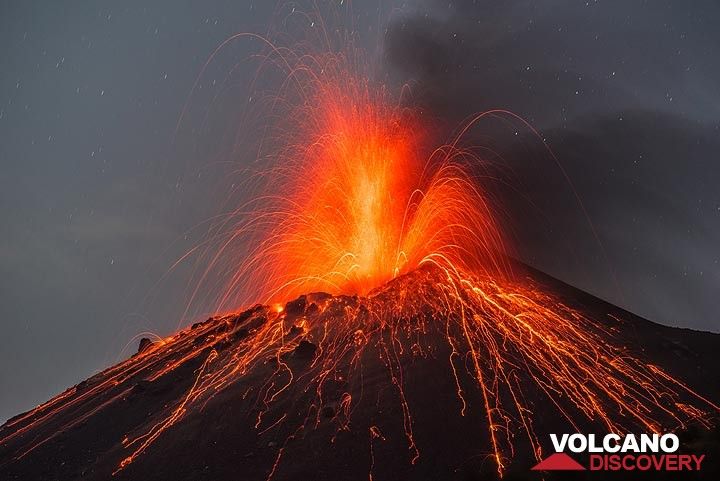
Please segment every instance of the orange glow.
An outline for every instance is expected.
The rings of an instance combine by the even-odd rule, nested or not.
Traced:
[[[401,254],[404,238],[402,230],[408,202],[413,190],[413,178],[419,176],[422,167],[412,151],[413,134],[391,110],[363,99],[368,93],[343,92],[337,87],[333,87],[318,100],[317,133],[312,137],[299,162],[292,166],[296,182],[288,187],[294,191],[287,203],[296,210],[287,212],[287,217],[281,220],[268,248],[263,254],[274,262],[262,263],[268,269],[268,289],[274,298],[288,299],[302,292],[324,291],[334,293],[365,293],[395,276],[407,263]]]
[[[255,251],[242,263],[228,291],[247,292],[248,284],[258,298],[269,302],[289,299],[308,292],[322,291],[334,294],[364,294],[430,259],[446,258],[457,266],[498,270],[502,263],[498,257],[506,250],[487,201],[468,171],[465,161],[478,159],[454,146],[446,146],[431,153],[424,152],[423,128],[416,115],[390,101],[382,88],[374,93],[368,79],[355,79],[341,68],[335,74],[325,69],[322,80],[310,84],[315,90],[290,118],[303,119],[304,124],[291,127],[297,131],[265,175],[269,185],[265,194],[258,198],[251,213],[239,220],[234,237],[243,240],[250,226],[264,230],[264,238]]]

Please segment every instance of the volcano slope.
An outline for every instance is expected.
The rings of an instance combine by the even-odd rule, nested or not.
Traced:
[[[682,473],[684,479],[718,479],[718,432],[716,419],[720,385],[716,362],[720,335],[667,327],[647,321],[527,267],[517,265],[512,279],[500,285],[489,279],[462,280],[439,268],[425,267],[398,278],[364,297],[309,294],[287,303],[284,308],[259,305],[238,314],[211,318],[156,343],[143,342],[137,355],[78,384],[31,411],[9,420],[0,430],[0,479],[264,480],[429,479],[565,479],[578,473],[537,473],[529,469],[552,452],[548,433],[650,432],[650,428],[675,430],[681,438],[681,450],[706,454],[702,472]],[[624,479],[622,473],[607,473],[615,479]]]

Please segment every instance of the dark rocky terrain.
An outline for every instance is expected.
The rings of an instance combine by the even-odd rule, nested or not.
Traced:
[[[183,330],[164,344],[142,341],[137,355],[92,377],[28,413],[14,417],[0,428],[0,480],[43,480],[265,480],[271,475],[274,480],[400,480],[493,479],[497,476],[480,392],[464,389],[467,406],[463,417],[455,379],[448,368],[449,346],[431,332],[400,348],[391,343],[393,371],[376,343],[365,349],[360,369],[347,367],[352,348],[341,355],[323,388],[322,399],[303,375],[316,369],[315,359],[327,354],[323,342],[316,336],[297,336],[283,356],[261,358],[252,369],[237,375],[219,390],[211,389],[183,407],[194,385],[206,379],[208,356],[230,367],[234,348],[253,341],[253,331],[277,314],[269,307],[257,306],[240,314],[210,319]],[[662,326],[639,317],[526,267],[522,275],[530,277],[568,305],[604,323],[616,334],[614,340],[640,359],[661,367],[716,404],[720,399],[720,335]],[[720,430],[691,422],[678,430],[685,451],[706,453],[706,459],[701,473],[672,473],[668,479],[719,479]],[[318,304],[333,306],[337,317],[363,299],[316,294],[288,303],[282,313],[291,333],[319,316]],[[518,434],[514,453],[504,479],[567,479],[583,476],[595,479],[636,479],[616,473],[531,473],[535,461],[526,442]],[[548,432],[574,432],[549,401],[529,398],[535,429],[546,453],[551,452]],[[143,440],[142,436],[175,411],[182,417],[166,429],[138,456],[119,472],[117,467]],[[413,438],[419,456],[413,464],[415,454],[406,434],[406,416],[395,382],[400,382],[411,416]],[[590,420],[579,427],[588,432],[603,432]],[[467,372],[459,370],[460,382],[466,382]],[[278,375],[278,363],[288,367]],[[141,436],[132,447],[125,444]]]

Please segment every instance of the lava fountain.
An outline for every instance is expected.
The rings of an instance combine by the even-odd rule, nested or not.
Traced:
[[[384,87],[373,87],[371,80],[350,73],[349,63],[342,55],[311,56],[312,65],[292,65],[291,78],[302,82],[302,102],[281,116],[285,118],[270,141],[283,146],[272,154],[272,167],[256,174],[263,179],[263,192],[238,211],[221,249],[231,251],[234,245],[251,243],[249,235],[258,240],[232,276],[221,303],[232,305],[233,294],[252,292],[254,301],[276,302],[291,299],[305,293],[319,291],[335,294],[366,294],[372,289],[429,261],[464,270],[503,273],[508,267],[502,259],[506,245],[491,208],[492,202],[483,192],[469,166],[482,167],[482,161],[471,152],[449,144],[428,152],[427,128],[416,113],[393,102]]]

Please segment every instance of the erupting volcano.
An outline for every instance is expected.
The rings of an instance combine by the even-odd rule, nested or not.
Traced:
[[[370,80],[351,73],[348,61],[341,55],[313,56],[310,64],[292,65],[290,79],[302,84],[299,105],[282,112],[287,119],[274,127],[273,143],[280,146],[270,153],[272,167],[258,172],[253,178],[262,192],[230,217],[219,247],[211,251],[211,269],[228,251],[237,262],[219,304],[236,308],[239,296],[244,301],[282,302],[308,292],[320,291],[335,294],[364,294],[392,279],[430,262],[454,271],[507,273],[506,249],[489,202],[476,179],[484,164],[473,152],[456,146],[459,138],[428,153],[427,128],[416,113],[391,100],[384,87],[374,88]],[[240,255],[233,249],[238,245],[251,247]],[[281,95],[272,102],[284,104],[286,99]],[[296,62],[309,61],[301,56]]]
[[[30,472],[44,478],[193,479],[437,479],[495,477],[524,472],[549,454],[546,433],[557,430],[619,432],[708,428],[717,412],[718,381],[698,366],[711,363],[716,336],[663,328],[599,301],[513,261],[510,237],[502,231],[501,212],[482,181],[492,175],[477,152],[463,145],[464,132],[481,116],[512,116],[505,112],[486,112],[469,121],[450,141],[434,148],[423,118],[359,72],[357,61],[335,53],[312,55],[272,46],[265,63],[282,66],[288,73],[283,89],[268,101],[274,123],[261,156],[271,164],[244,173],[258,195],[226,216],[204,247],[198,293],[208,279],[222,278],[224,286],[216,304],[222,314],[150,344],[133,356],[5,424],[0,431],[0,470],[10,477]]]

